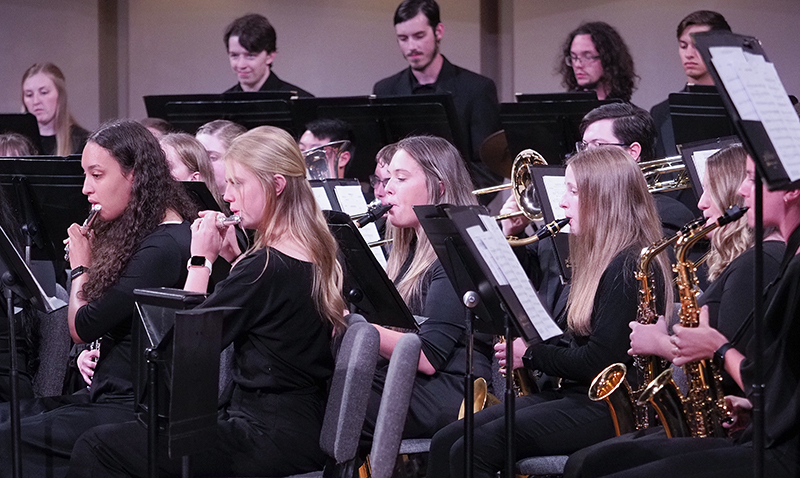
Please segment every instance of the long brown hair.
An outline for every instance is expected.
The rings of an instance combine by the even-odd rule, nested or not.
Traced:
[[[117,279],[142,241],[163,221],[168,209],[173,210],[185,219],[192,219],[197,214],[191,201],[180,184],[172,179],[165,156],[155,137],[143,126],[135,121],[121,120],[105,124],[89,137],[88,142],[92,142],[105,149],[119,163],[123,174],[134,174],[130,199],[122,214],[117,218],[110,221],[97,220],[93,229],[95,236],[92,245],[92,259],[91,280],[86,281],[82,290],[83,297],[88,301],[99,298]]]
[[[212,165],[205,147],[193,136],[187,133],[167,133],[158,140],[162,146],[167,145],[173,148],[181,161],[192,173],[198,172],[219,206],[222,208],[225,204],[222,198],[222,191],[218,190]]]
[[[338,245],[328,229],[327,223],[314,197],[310,184],[306,178],[305,162],[294,139],[284,130],[269,126],[261,126],[253,129],[234,139],[224,157],[227,171],[234,167],[242,167],[251,172],[260,180],[266,195],[266,205],[262,221],[257,226],[253,244],[247,253],[271,246],[283,237],[289,237],[304,248],[314,267],[313,296],[315,305],[321,316],[337,330],[345,327],[343,315],[345,304],[342,295],[342,269],[337,260]],[[287,184],[280,195],[276,195],[274,174],[284,175]]]
[[[596,293],[601,277],[612,260],[621,252],[632,245],[640,249],[653,243],[662,237],[661,223],[652,198],[640,169],[631,157],[619,147],[607,146],[587,150],[572,156],[567,164],[574,171],[579,197],[579,208],[580,233],[569,236],[570,254],[573,271],[572,284],[568,300],[568,325],[573,331],[583,336],[591,334],[591,319]],[[672,304],[671,269],[662,253],[657,260],[663,279],[663,295],[665,304]]]
[[[722,149],[708,158],[706,163],[707,191],[711,200],[720,211],[724,211],[732,205],[744,206],[744,198],[739,195],[738,191],[746,175],[746,163],[747,153],[741,144],[736,144]],[[711,250],[708,258],[709,280],[715,280],[733,260],[753,245],[754,240],[752,231],[747,224],[747,220],[739,220],[728,224],[716,230],[711,239]]]
[[[396,143],[397,151],[403,150],[420,165],[425,174],[428,197],[428,204],[477,205],[476,197],[471,193],[472,184],[461,155],[452,144],[442,138],[431,136],[412,136]],[[413,253],[413,258],[407,271],[398,282],[397,287],[400,294],[412,310],[422,308],[421,299],[424,275],[437,258],[424,230],[410,227],[398,228],[387,222],[387,237],[392,239],[392,249],[387,262],[387,274],[392,280],[397,281],[405,263]],[[441,193],[440,183],[444,188]]]
[[[71,154],[73,149],[71,133],[72,126],[79,126],[68,109],[67,94],[65,78],[62,72],[55,64],[49,63],[38,63],[33,65],[26,70],[22,78],[22,85],[29,78],[39,73],[44,74],[53,81],[58,95],[57,104],[54,121],[54,127],[56,134],[56,155],[63,156]],[[24,104],[24,92],[23,94],[23,106]]]

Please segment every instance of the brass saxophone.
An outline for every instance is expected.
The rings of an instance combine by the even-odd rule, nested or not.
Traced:
[[[682,410],[672,407],[663,407],[663,384],[671,382],[671,369],[664,372],[651,382],[639,398],[640,403],[648,401],[654,406],[669,436],[685,436],[690,435],[694,437],[723,437],[728,434],[722,424],[730,418],[730,413],[725,403],[720,372],[711,360],[701,360],[683,365],[689,387],[688,393],[683,397],[679,391],[668,390],[667,395],[674,395],[675,391],[683,405]],[[688,253],[693,246],[711,231],[741,218],[747,209],[746,207],[732,206],[714,223],[704,227],[698,227],[693,231],[680,237],[676,244],[676,262],[674,269],[677,275],[679,297],[681,305],[680,318],[680,325],[684,327],[697,327],[699,323],[699,309],[696,301],[699,291],[696,266],[688,257]]]
[[[639,403],[638,399],[647,387],[667,366],[666,361],[656,356],[634,356],[634,365],[637,371],[640,386],[634,391],[627,380],[627,367],[621,363],[613,364],[602,371],[593,381],[589,391],[589,397],[594,401],[605,400],[611,411],[617,435],[649,427],[650,417],[647,401]],[[655,281],[650,265],[656,256],[678,241],[682,236],[705,222],[705,218],[700,217],[689,223],[673,236],[666,237],[641,250],[635,277],[640,283],[636,322],[645,325],[655,324],[658,319],[657,298],[653,288]],[[672,381],[671,387],[677,388]]]

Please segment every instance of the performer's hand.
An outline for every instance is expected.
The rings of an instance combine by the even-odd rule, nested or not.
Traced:
[[[520,337],[514,340],[513,349],[513,359],[512,370],[523,367],[522,356],[525,354],[527,347],[525,343]],[[498,359],[500,367],[500,372],[504,374],[506,373],[506,352],[507,344],[504,342],[498,342],[493,346],[496,352],[494,356]]]
[[[725,399],[727,407],[731,411],[732,419],[731,423],[723,423],[724,427],[729,429],[729,432],[732,433],[746,428],[750,421],[752,416],[752,403],[747,399],[743,397],[733,396],[726,396]]]
[[[218,218],[222,213],[215,211],[201,211],[198,218],[191,225],[192,238],[191,245],[191,256],[204,256],[213,263],[220,253],[227,230],[220,230],[218,226]]]
[[[523,214],[509,219],[505,219],[501,221],[501,225],[504,235],[517,235],[521,233],[530,222]],[[519,207],[513,195],[511,195],[506,201],[500,211],[500,214],[507,214],[519,211]]]
[[[655,324],[646,325],[633,321],[628,324],[631,329],[630,337],[631,347],[628,351],[628,355],[657,355],[669,359],[673,359],[670,350],[671,346],[668,333],[666,319],[662,316],[660,316]]]
[[[699,316],[699,323],[698,327],[684,327],[676,324],[673,328],[674,335],[670,338],[672,345],[672,360],[675,365],[681,366],[687,363],[703,359],[711,359],[715,351],[724,344],[728,342],[727,338],[717,330],[710,327],[707,306],[702,306]]]
[[[85,236],[80,225],[74,223],[67,229],[68,238],[63,242],[69,246],[69,255],[70,269],[82,265],[86,267],[91,267],[91,230]]]
[[[87,385],[91,385],[93,378],[95,367],[101,351],[97,349],[92,350],[86,349],[80,353],[76,361],[79,370],[83,378]]]

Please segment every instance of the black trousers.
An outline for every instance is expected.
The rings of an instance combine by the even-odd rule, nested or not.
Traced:
[[[586,387],[572,387],[564,390],[547,391],[518,398],[515,403],[515,440],[517,460],[533,456],[564,455],[614,436],[614,428],[607,405],[602,402],[593,402],[587,397]],[[497,472],[505,467],[506,456],[504,406],[496,405],[475,414],[474,444],[474,477],[494,478]],[[457,478],[464,476],[464,461],[463,422],[456,422],[437,432],[432,441],[428,467],[428,476],[440,478],[450,477]]]
[[[668,438],[660,426],[614,438],[583,449],[571,455],[565,469],[565,478],[591,478],[598,477],[633,478],[645,476],[747,478],[753,477],[754,452],[751,442],[739,445],[730,439],[714,438]],[[798,467],[796,445],[765,450],[765,464],[764,477],[800,477],[800,467]]]
[[[133,398],[127,396],[90,403],[87,392],[73,395],[23,400],[20,408],[22,469],[24,477],[62,477],[66,475],[74,444],[83,433],[96,426],[108,423],[122,422],[133,419]],[[11,447],[10,414],[8,403],[0,405],[0,460],[3,464],[0,468],[0,477],[11,476]]]
[[[200,476],[285,476],[319,470],[324,466],[325,457],[319,446],[324,400],[316,394],[267,394],[259,392],[245,392],[236,387],[230,407],[220,412],[214,443],[211,448],[191,456],[192,470]],[[131,422],[98,427],[83,435],[74,448],[68,477],[112,477],[147,476],[147,430],[141,423]],[[169,458],[165,436],[159,440],[159,465],[162,476],[180,476],[181,457]]]

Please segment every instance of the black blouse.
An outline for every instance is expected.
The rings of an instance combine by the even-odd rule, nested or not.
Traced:
[[[334,370],[334,361],[331,349],[331,326],[317,313],[312,294],[313,264],[296,259],[270,248],[261,249],[246,256],[232,269],[230,275],[216,286],[214,292],[200,307],[240,307],[239,311],[230,314],[224,321],[222,348],[234,343],[235,356],[234,381],[239,387],[273,393],[300,391],[326,391],[327,382]]]

